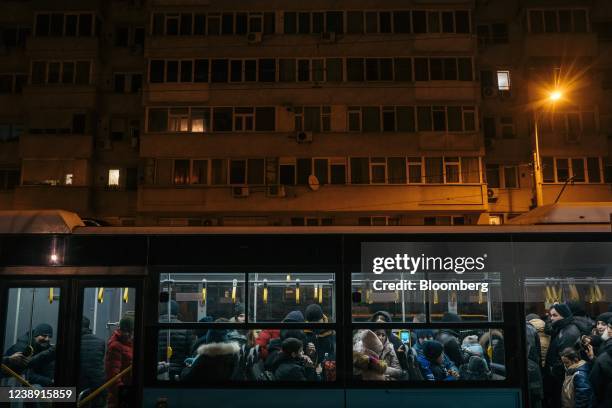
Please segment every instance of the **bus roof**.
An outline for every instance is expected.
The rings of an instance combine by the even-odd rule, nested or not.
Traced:
[[[81,227],[85,225],[79,216],[75,213],[62,210],[19,210],[17,211],[0,211],[0,233],[25,233],[32,234],[55,233],[71,233],[77,227]]]

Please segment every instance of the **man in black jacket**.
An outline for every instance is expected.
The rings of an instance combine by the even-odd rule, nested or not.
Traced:
[[[80,359],[80,369],[78,383],[78,388],[79,392],[88,389],[92,392],[102,385],[105,381],[104,361],[105,355],[105,341],[93,334],[90,328],[90,321],[87,317],[83,316],[81,330]],[[104,407],[106,398],[103,393],[91,403],[91,407]]]
[[[40,385],[45,387],[52,386],[54,381],[55,363],[55,346],[50,345],[50,340],[53,335],[53,329],[49,324],[41,323],[32,330],[31,337],[29,332],[19,337],[16,343],[6,351],[5,356],[10,356],[20,352],[28,356],[29,346],[32,347],[32,353],[25,369],[26,378],[30,383]]]
[[[612,406],[612,338],[609,338],[600,349],[601,350],[594,363],[590,373],[589,379],[592,385],[595,396],[594,408],[607,408]],[[608,334],[612,336],[612,318],[608,318]]]
[[[277,356],[272,366],[274,374],[275,380],[280,381],[312,381],[316,379],[313,361],[303,353],[303,344],[300,340],[293,338],[287,338],[282,342],[281,351]]]
[[[544,331],[552,337],[550,343],[547,353],[544,368],[544,386],[546,402],[546,406],[550,408],[556,408],[561,406],[561,390],[565,375],[565,370],[560,354],[564,349],[574,347],[581,336],[581,332],[574,322],[572,312],[566,304],[554,304],[549,311],[550,321]]]

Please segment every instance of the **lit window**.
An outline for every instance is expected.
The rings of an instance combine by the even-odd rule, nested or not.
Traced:
[[[510,75],[509,71],[497,71],[498,89],[498,90],[503,91],[509,91],[510,89]]]
[[[108,186],[111,187],[118,187],[119,185],[120,171],[119,169],[109,169],[108,178]]]
[[[65,185],[72,185],[73,183],[73,174],[66,174],[65,177]]]

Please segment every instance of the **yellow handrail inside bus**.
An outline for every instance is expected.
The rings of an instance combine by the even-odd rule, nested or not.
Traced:
[[[129,366],[92,392],[85,398],[77,403],[77,407],[82,407],[89,403],[94,399],[102,392],[107,388],[113,385],[123,376],[132,370],[132,365]]]
[[[10,375],[16,379],[22,384],[28,387],[34,387],[28,381],[9,367],[4,364],[0,364],[0,368]]]

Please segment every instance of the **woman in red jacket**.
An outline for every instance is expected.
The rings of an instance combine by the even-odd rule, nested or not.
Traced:
[[[114,331],[108,342],[105,364],[106,377],[108,381],[132,364],[133,352],[133,339],[134,323],[132,318],[125,317],[120,320],[119,329]],[[108,388],[108,408],[113,408],[118,406],[118,390],[120,386],[129,385],[131,381],[131,374],[129,373],[119,378],[113,385]]]

